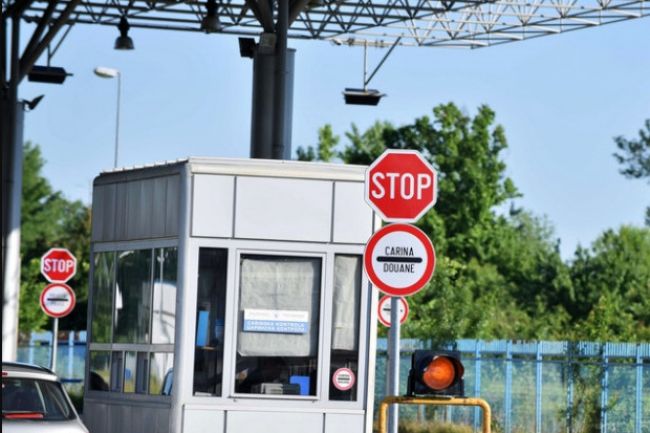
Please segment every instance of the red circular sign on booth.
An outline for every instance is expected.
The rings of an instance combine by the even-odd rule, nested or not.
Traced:
[[[437,174],[435,170],[417,150],[387,150],[372,163],[366,171],[365,190],[365,197],[367,202],[385,221],[394,222],[415,222],[436,203],[437,195]]]
[[[335,388],[341,391],[345,391],[349,390],[354,386],[356,379],[354,372],[348,368],[338,368],[333,374],[332,378],[332,382]]]

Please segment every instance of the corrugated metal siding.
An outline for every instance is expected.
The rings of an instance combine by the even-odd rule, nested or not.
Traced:
[[[92,242],[108,242],[178,236],[179,228],[180,175],[175,175],[113,183],[107,183],[95,185],[93,195],[93,213]]]

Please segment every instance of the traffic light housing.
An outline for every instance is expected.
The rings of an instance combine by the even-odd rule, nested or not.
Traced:
[[[412,396],[419,395],[429,395],[459,397],[464,397],[464,384],[463,380],[464,368],[460,360],[460,352],[454,351],[444,351],[416,350],[412,356],[412,363],[409,375],[407,393]]]

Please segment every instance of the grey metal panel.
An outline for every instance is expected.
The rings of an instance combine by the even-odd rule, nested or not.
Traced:
[[[170,237],[178,235],[179,231],[180,196],[180,176],[178,175],[167,177],[166,209],[165,216],[165,235]]]
[[[373,214],[371,209],[364,200],[364,184],[361,182],[335,182],[334,197],[333,242],[338,243],[350,243],[365,244],[372,233],[372,224]]]
[[[143,196],[142,192],[143,182],[141,181],[134,181],[126,184],[127,188],[127,198],[126,239],[132,239],[145,238],[144,233],[141,232],[141,222],[144,217],[140,214],[141,210],[140,206]]]
[[[115,225],[111,223],[114,219],[116,214],[116,194],[117,188],[115,184],[110,185],[104,185],[103,202],[102,229],[100,235],[102,240],[106,240],[106,241],[115,239]]]
[[[104,212],[105,204],[105,198],[104,198],[106,186],[95,186],[93,190],[92,205],[92,216],[91,237],[91,241],[100,241],[104,240],[102,234],[105,218]]]
[[[365,415],[353,414],[343,414],[327,413],[325,416],[325,426],[324,433],[361,432],[364,430]]]
[[[107,405],[105,404],[95,402],[85,401],[83,414],[81,416],[83,422],[90,432],[95,433],[107,433],[109,428],[108,423],[109,414]]]
[[[220,410],[210,409],[185,409],[184,412],[182,433],[205,433],[207,425],[209,427],[209,433],[224,433],[225,421],[225,412]]]
[[[233,233],[234,195],[234,176],[207,175],[195,174],[193,178],[192,225],[192,236],[213,237],[232,237]]]
[[[114,230],[112,240],[124,240],[128,239],[127,235],[128,215],[128,183],[118,183],[116,186]]]
[[[293,240],[299,241],[326,242],[330,241],[330,233],[332,209],[332,196],[333,182],[326,181],[255,177],[237,177],[236,198],[235,236],[239,238]]]
[[[246,411],[228,411],[226,419],[226,433],[240,433],[263,432],[280,431],[283,433],[323,433],[323,414],[319,413],[291,412],[268,412]],[[347,429],[345,431],[351,431]]]
[[[153,179],[153,201],[152,208],[151,231],[151,237],[163,237],[165,233],[166,205],[167,199],[167,178],[163,177]]]

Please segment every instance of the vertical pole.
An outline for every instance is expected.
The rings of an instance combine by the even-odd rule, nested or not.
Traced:
[[[51,370],[56,373],[57,352],[58,340],[58,318],[54,318],[53,323],[52,349],[51,362]]]
[[[568,358],[567,363],[567,399],[566,403],[567,409],[566,413],[567,433],[573,433],[573,404],[574,382],[573,354],[574,344],[568,342],[567,350],[567,354]]]
[[[389,332],[389,394],[397,397],[400,393],[399,386],[400,380],[399,376],[400,366],[400,329],[399,304],[400,302],[399,297],[391,297],[391,326]],[[396,403],[389,407],[388,429],[388,433],[397,433],[399,420],[399,407]]]
[[[536,395],[535,406],[535,433],[542,433],[542,361],[541,344],[538,340],[536,350],[536,384],[535,391]]]
[[[367,41],[365,41],[364,44],[364,58],[363,77],[363,90],[366,91],[367,89]]]
[[[3,299],[2,322],[2,361],[15,361],[17,356],[20,267],[20,230],[22,186],[22,118],[23,114],[22,105],[18,101],[19,65],[20,55],[19,51],[20,17],[12,17],[10,77],[7,88],[2,88],[2,131],[0,131],[2,148],[2,259]]]
[[[286,91],[287,77],[288,73],[287,68],[287,42],[289,22],[289,0],[278,0],[278,5],[276,29],[276,48],[274,106],[273,117],[274,121],[273,128],[272,159],[284,159],[285,153],[285,135]]]
[[[479,340],[475,340],[475,375],[474,394],[476,398],[480,397],[481,391],[481,356],[482,342]],[[480,408],[476,407],[474,410],[474,431],[478,433],[481,423],[481,419]]]
[[[114,168],[117,168],[118,164],[119,139],[120,114],[121,96],[121,72],[118,71],[117,76],[117,98],[116,121],[115,143],[114,156]]]
[[[635,433],[641,433],[642,409],[643,398],[642,393],[643,383],[642,378],[643,370],[643,366],[641,354],[641,344],[637,344],[636,349],[636,384],[635,391],[636,389],[635,410]]]
[[[601,426],[600,433],[607,433],[608,413],[607,409],[608,403],[609,370],[609,361],[608,357],[609,347],[609,343],[605,343],[603,348],[602,363],[603,371],[601,383]]]
[[[505,400],[504,404],[505,410],[505,414],[504,429],[505,433],[511,433],[512,394],[512,363],[511,348],[512,342],[507,340],[506,349],[506,367]]]
[[[74,378],[74,347],[75,349],[74,340],[74,331],[70,331],[68,337],[68,359],[67,366],[66,377],[70,378]]]

